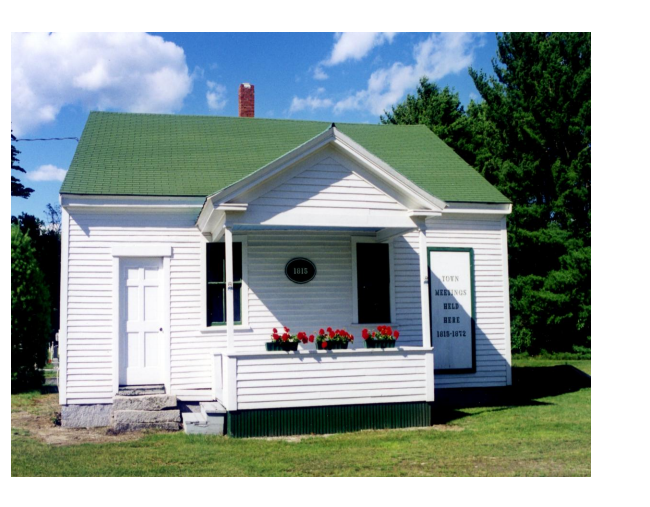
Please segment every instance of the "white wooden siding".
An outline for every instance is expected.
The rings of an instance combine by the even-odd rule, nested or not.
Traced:
[[[283,354],[265,354],[235,357],[235,374],[234,400],[228,400],[238,410],[376,403],[391,403],[415,401],[433,401],[433,377],[428,367],[432,362],[431,350],[418,349],[409,351],[346,351],[330,353],[311,353],[287,356]],[[230,389],[226,382],[225,389]]]
[[[74,211],[70,214],[68,268],[68,292],[66,394],[66,403],[111,403],[113,394],[112,335],[113,304],[111,247],[123,244],[155,244],[171,246],[173,253],[170,263],[170,309],[171,369],[172,391],[176,385],[187,386],[187,371],[200,370],[198,385],[209,388],[209,381],[205,381],[206,372],[210,372],[210,366],[200,367],[210,362],[206,352],[201,352],[207,341],[214,347],[215,337],[204,336],[198,337],[200,286],[200,249],[205,242],[194,226],[196,212],[191,210],[151,213]],[[184,337],[183,332],[190,329],[195,339],[188,341]]]
[[[439,219],[427,219],[427,246],[432,247],[460,247],[474,248],[476,314],[476,374],[436,374],[436,388],[504,386],[509,383],[509,364],[510,350],[508,307],[507,281],[504,276],[507,261],[503,241],[505,222],[501,217],[477,219],[458,218],[445,216]]]
[[[398,342],[400,346],[423,346],[422,331],[420,278],[419,255],[419,241],[418,230],[414,231],[393,239],[395,291],[396,320],[400,334]]]
[[[109,212],[72,210],[70,216],[67,271],[63,271],[68,283],[66,323],[62,327],[65,331],[65,390],[63,403],[111,403],[113,394],[112,335],[113,304],[111,247],[121,244],[154,244],[171,246],[170,271],[170,391],[187,400],[208,400],[212,385],[212,352],[226,349],[225,330],[206,330],[201,304],[204,238],[194,226],[195,212]],[[249,328],[235,327],[235,348],[244,351],[262,350],[272,328],[282,325],[312,333],[322,326],[344,327],[357,336],[355,347],[362,347],[361,325],[352,325],[352,275],[351,236],[360,232],[276,231],[248,232],[248,304]],[[477,328],[477,373],[469,375],[439,375],[436,387],[460,387],[506,385],[508,377],[509,324],[507,314],[507,281],[504,276],[504,221],[453,219],[445,217],[427,220],[427,242],[428,246],[473,247],[475,252]],[[396,326],[401,332],[399,343],[403,346],[422,346],[418,234],[414,231],[393,240],[394,253]],[[292,284],[283,273],[288,259],[298,256],[307,257],[317,265],[318,273],[313,281],[304,285]]]
[[[283,210],[297,208],[312,208],[329,209],[336,208],[402,211],[407,209],[393,198],[379,189],[355,172],[344,166],[332,157],[326,157],[276,187],[250,202],[249,209],[254,212],[256,208],[268,207]]]
[[[392,220],[403,226],[411,224],[406,214],[407,208],[403,203],[408,200],[393,189],[389,189],[375,177],[357,165],[329,149],[317,156],[296,166],[284,174],[238,198],[238,202],[244,198],[248,204],[248,211],[241,219],[248,223],[254,223],[278,225],[305,224],[324,226],[340,225],[371,226],[386,226]]]

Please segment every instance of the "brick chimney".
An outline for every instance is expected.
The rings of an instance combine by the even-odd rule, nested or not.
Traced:
[[[240,84],[238,96],[239,96],[239,117],[254,117],[255,102],[254,93],[254,86],[249,83]]]

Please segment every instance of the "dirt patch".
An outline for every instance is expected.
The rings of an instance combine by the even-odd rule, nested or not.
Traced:
[[[23,404],[18,407],[12,407],[11,422],[12,428],[29,432],[30,436],[47,444],[60,446],[65,445],[73,445],[87,443],[100,443],[132,441],[143,437],[147,432],[139,431],[115,434],[111,428],[65,428],[57,424],[57,420],[60,421],[60,408],[57,394],[47,394],[34,399],[28,404]]]

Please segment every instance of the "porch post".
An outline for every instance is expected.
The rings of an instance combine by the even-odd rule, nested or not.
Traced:
[[[225,244],[226,278],[226,319],[227,345],[228,349],[234,348],[234,303],[233,270],[232,229],[226,226],[224,230]]]
[[[421,287],[421,303],[423,346],[428,347],[432,346],[432,341],[430,324],[429,281],[428,277],[429,275],[426,233],[426,219],[423,217],[418,220],[419,246],[420,269]]]

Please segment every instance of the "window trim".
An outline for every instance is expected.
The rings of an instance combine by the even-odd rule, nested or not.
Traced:
[[[384,324],[396,326],[395,295],[394,251],[393,244],[393,239],[383,242],[377,241],[375,237],[367,236],[351,236],[352,264],[352,324],[359,325],[375,326]],[[357,255],[357,243],[369,243],[388,244],[389,254],[389,269],[390,291],[389,295],[390,305],[390,322],[365,323],[359,324],[358,301]]]
[[[245,330],[249,328],[248,302],[249,291],[248,278],[248,266],[247,235],[233,235],[233,243],[242,243],[242,276],[241,299],[241,323],[234,323],[234,330]],[[203,333],[226,333],[226,324],[207,326],[207,244],[212,243],[206,238],[202,245],[200,258],[201,266],[201,310],[200,314],[201,318],[200,331]],[[225,241],[223,237],[215,243],[222,243]]]

